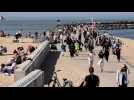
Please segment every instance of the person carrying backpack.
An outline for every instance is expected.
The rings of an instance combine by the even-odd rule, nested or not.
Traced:
[[[123,87],[123,88],[128,86],[128,69],[126,65],[125,64],[120,66],[122,67],[117,70],[116,80],[118,87]]]

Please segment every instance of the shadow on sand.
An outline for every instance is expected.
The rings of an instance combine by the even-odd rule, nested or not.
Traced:
[[[19,43],[35,43],[33,42],[24,42],[20,41]]]
[[[116,73],[116,71],[110,71],[109,72],[108,70],[103,72],[107,73]]]
[[[5,53],[1,55],[4,56],[14,55],[15,54]]]
[[[48,82],[52,79],[53,73],[55,70],[55,66],[59,57],[60,57],[60,51],[49,51],[46,58],[44,59],[44,63],[42,67],[41,68],[44,72],[44,84],[48,84]]]

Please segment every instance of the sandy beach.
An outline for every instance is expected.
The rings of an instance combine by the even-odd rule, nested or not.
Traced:
[[[0,56],[0,64],[3,63],[7,63],[5,62],[13,56],[12,54],[13,50],[20,46],[24,46],[22,47],[27,48],[28,45],[31,44],[38,47],[39,44],[35,43],[32,43],[32,39],[27,38],[20,40],[20,43],[14,43],[12,42],[13,38],[14,37],[4,38],[0,37],[0,45],[6,46],[8,50],[8,52],[4,55]],[[129,39],[125,38],[120,38],[123,43],[122,50],[122,54],[121,54],[123,57],[124,58],[131,64],[134,65],[134,59],[133,61],[134,57],[133,50],[134,50],[134,46],[133,43],[134,45],[134,40]],[[9,86],[7,85],[14,83],[14,75],[10,76],[5,75],[1,74],[0,77],[0,85],[1,87],[5,86]],[[70,76],[71,78],[70,74],[68,77]],[[63,65],[66,63],[62,64]],[[86,72],[85,73],[86,75]]]
[[[124,59],[132,65],[134,65],[134,40],[129,39],[125,38],[120,38],[123,43],[122,50],[121,54],[123,58],[126,58]]]
[[[6,63],[8,59],[9,59],[13,56],[12,53],[13,55],[13,50],[20,46],[23,46],[25,50],[30,43],[32,45],[35,46],[39,45],[36,43],[32,43],[32,39],[28,38],[26,38],[20,39],[20,43],[14,43],[12,42],[14,38],[15,37],[5,37],[7,38],[0,37],[0,45],[7,47],[7,51],[8,49],[7,53],[3,54],[5,55],[0,56],[0,65],[2,63]]]
[[[9,37],[3,38],[5,37],[0,37],[0,45],[7,47],[7,51],[8,49],[7,53],[4,54],[0,56],[0,64],[5,63],[13,56],[13,50],[20,46],[23,46],[25,50],[27,47],[27,46],[31,44],[32,45],[36,47],[38,47],[39,44],[37,43],[33,43],[33,40],[29,38],[24,38],[20,39],[20,43],[14,43],[12,42],[14,38],[15,37]],[[14,82],[14,75],[9,76],[2,74],[0,74],[0,86],[6,86]]]

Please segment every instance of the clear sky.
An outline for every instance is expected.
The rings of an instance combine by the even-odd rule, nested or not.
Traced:
[[[0,12],[0,16],[4,16],[5,18],[10,20],[11,19],[39,19],[37,18],[44,19],[57,19],[57,18],[61,19],[74,18],[79,19],[84,18],[88,18],[88,19],[92,17],[97,18],[106,19],[117,18],[121,18],[119,19],[123,18],[128,19],[126,18],[130,19],[128,18],[134,19],[134,12]]]

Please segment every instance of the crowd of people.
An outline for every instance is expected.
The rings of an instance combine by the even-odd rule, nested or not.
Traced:
[[[90,66],[89,71],[91,74],[92,77],[94,70],[93,65],[94,67],[94,56],[96,53],[94,49],[97,47],[99,47],[101,48],[98,54],[98,56],[99,60],[97,64],[100,66],[100,71],[103,72],[104,70],[104,61],[109,62],[110,49],[111,50],[112,50],[113,55],[116,55],[117,57],[117,61],[120,63],[121,50],[122,44],[120,40],[118,38],[118,40],[111,35],[107,33],[105,34],[102,32],[97,31],[97,29],[92,30],[90,27],[91,25],[87,23],[82,23],[84,24],[69,24],[63,25],[62,29],[59,29],[61,30],[54,33],[53,31],[48,38],[53,40],[53,43],[60,43],[61,45],[61,53],[64,57],[64,52],[66,52],[66,47],[68,47],[70,53],[70,57],[79,56],[79,52],[80,52],[85,49],[87,52],[88,50],[88,56],[89,68]],[[124,66],[119,70],[117,72],[117,76],[119,76],[115,79],[117,79],[118,86],[123,87],[121,86],[126,87],[128,83],[123,81],[129,80],[128,79],[127,76],[127,69],[126,65],[122,65]],[[85,84],[85,82],[89,81],[91,82],[91,80],[95,81],[96,80],[96,83],[92,82],[97,86],[99,86],[99,78],[95,76],[93,79],[89,76],[90,77],[86,77],[85,81],[83,84]],[[120,85],[120,80],[123,83],[121,84]],[[88,85],[83,85],[86,86],[90,86]],[[92,83],[90,84],[92,87]],[[125,73],[126,73],[126,74],[122,74]],[[95,80],[94,79],[95,77]]]
[[[66,24],[62,26],[62,28],[54,32],[47,31],[42,34],[43,36],[43,40],[49,40],[52,42],[51,46],[51,48],[53,44],[60,44],[61,48],[61,54],[63,57],[66,51],[67,51],[67,47],[68,47],[70,55],[71,58],[79,56],[79,52],[86,50],[88,53],[88,57],[89,69],[90,75],[86,75],[85,79],[80,86],[83,87],[94,87],[99,86],[100,82],[99,76],[95,75],[93,65],[94,67],[94,57],[96,54],[95,50],[93,50],[97,47],[99,47],[101,48],[98,54],[97,53],[99,60],[97,64],[98,64],[100,68],[100,71],[103,72],[104,70],[104,64],[105,60],[107,63],[109,60],[110,50],[112,50],[113,55],[116,55],[117,57],[118,62],[120,62],[121,50],[122,43],[121,42],[119,39],[117,40],[112,36],[108,34],[103,34],[103,32],[99,32],[96,28],[91,30],[90,23],[83,23],[79,24]],[[10,61],[9,62],[5,64],[1,64],[1,72],[10,74],[13,73],[16,68],[16,64],[20,64],[26,60],[32,60],[29,58],[27,58],[27,55],[33,52],[36,49],[32,46],[28,46],[28,48],[26,52],[23,47],[19,47],[15,50],[13,51],[14,57],[10,59]],[[121,66],[117,71],[117,73],[116,80],[119,87],[127,87],[128,81],[128,67],[125,65],[121,65]],[[38,32],[35,32],[33,42],[38,42],[40,35]],[[20,38],[22,37],[22,33],[20,31],[15,34],[15,38],[18,43],[19,39]],[[2,51],[1,48],[3,47],[0,47],[0,51]],[[32,36],[30,35],[29,35],[30,37]]]

